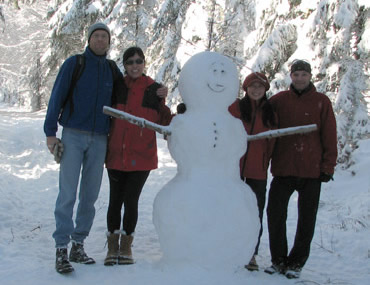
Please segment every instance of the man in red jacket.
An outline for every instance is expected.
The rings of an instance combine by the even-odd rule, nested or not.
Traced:
[[[277,113],[279,121],[279,128],[283,128],[313,124],[317,124],[318,130],[308,134],[286,136],[277,139],[271,161],[271,170],[273,177],[269,192],[267,212],[270,248],[272,265],[264,271],[271,274],[276,272],[284,274],[289,278],[298,278],[303,267],[309,256],[311,242],[313,238],[321,188],[321,183],[332,180],[337,157],[337,145],[336,122],[331,103],[327,96],[318,92],[312,82],[311,66],[308,62],[301,60],[295,60],[291,67],[291,78],[292,82],[289,90],[281,92],[271,97],[270,101]],[[298,191],[298,223],[293,247],[288,254],[286,227],[287,211],[289,200],[294,191]]]

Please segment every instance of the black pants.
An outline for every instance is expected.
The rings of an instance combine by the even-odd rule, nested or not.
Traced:
[[[132,234],[135,230],[138,218],[138,202],[143,187],[149,175],[150,171],[141,171],[125,172],[116,170],[108,169],[108,173],[110,185],[110,195],[107,216],[107,223],[108,231],[112,233],[116,230],[120,230],[121,218],[121,213],[122,205],[124,205],[124,212],[122,222],[122,228],[126,233],[128,235]]]
[[[269,238],[271,257],[272,263],[278,264],[282,262],[288,266],[299,267],[303,267],[309,256],[311,243],[314,233],[321,188],[321,182],[317,179],[293,177],[275,177],[272,182],[269,193],[267,211]],[[298,219],[296,233],[293,246],[288,256],[288,248],[286,232],[286,224],[289,200],[295,189],[298,193]]]
[[[266,197],[266,190],[267,180],[261,180],[245,178],[244,182],[249,185],[256,196],[258,209],[259,211],[260,227],[258,239],[257,243],[255,248],[254,255],[257,255],[259,247],[260,241],[263,231],[262,220],[263,222],[263,214],[265,205]]]

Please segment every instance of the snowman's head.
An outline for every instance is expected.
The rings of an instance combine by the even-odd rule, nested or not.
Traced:
[[[187,112],[198,109],[206,111],[210,108],[213,110],[218,109],[225,109],[234,102],[238,95],[239,83],[238,74],[236,66],[230,59],[216,52],[202,52],[193,56],[186,62],[181,71],[179,79],[179,91],[184,103],[186,104]]]

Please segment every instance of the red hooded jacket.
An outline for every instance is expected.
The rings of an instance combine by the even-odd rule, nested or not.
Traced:
[[[158,164],[157,152],[156,135],[155,131],[132,124],[125,120],[112,118],[111,128],[108,139],[108,149],[106,161],[106,168],[124,171],[142,171],[156,169]],[[115,86],[112,102],[114,108],[162,125],[168,125],[171,120],[171,113],[168,107],[165,105],[164,100],[157,97],[156,92],[160,85],[148,76],[144,75],[136,79],[132,79],[127,76],[118,83]]]
[[[240,160],[240,166],[241,176],[248,178],[262,180],[267,180],[267,172],[269,165],[269,163],[273,149],[275,140],[273,139],[262,139],[249,142],[248,143],[247,151]],[[242,120],[243,124],[246,131],[249,135],[256,134],[262,132],[271,130],[271,128],[268,128],[263,125],[262,114],[262,105],[256,107],[256,104],[252,104],[252,111],[251,122],[247,122],[243,120],[241,116],[240,105],[240,99],[238,99],[229,107],[229,111],[233,116]]]
[[[270,101],[277,113],[279,121],[279,128],[283,128],[316,124],[319,130],[310,133],[299,135],[291,135],[278,138],[276,142],[272,157],[271,166],[271,171],[274,176],[292,176],[306,178],[318,178],[321,171],[329,174],[333,174],[336,163],[337,155],[337,143],[336,122],[331,102],[327,96],[321,93],[317,92],[315,87],[311,83],[311,88],[305,93],[298,95],[292,90],[285,91],[281,92],[270,98]]]

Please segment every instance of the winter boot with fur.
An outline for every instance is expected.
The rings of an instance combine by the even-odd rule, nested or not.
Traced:
[[[108,250],[107,255],[104,261],[104,265],[109,266],[116,264],[117,264],[118,260],[119,252],[119,240],[120,234],[115,231],[114,233],[108,232],[107,234],[107,238]]]
[[[132,235],[121,234],[120,245],[119,255],[118,260],[118,264],[123,265],[125,265],[134,264],[134,260],[132,256],[132,252],[131,248],[134,236]]]
[[[63,274],[69,273],[74,271],[74,269],[70,263],[68,259],[68,257],[67,248],[57,248],[56,251],[56,260],[55,267],[57,272]]]
[[[72,241],[72,247],[70,252],[69,259],[72,263],[73,262],[84,264],[94,264],[95,262],[96,261],[92,258],[87,256],[87,255],[84,250],[84,246],[83,243]]]

